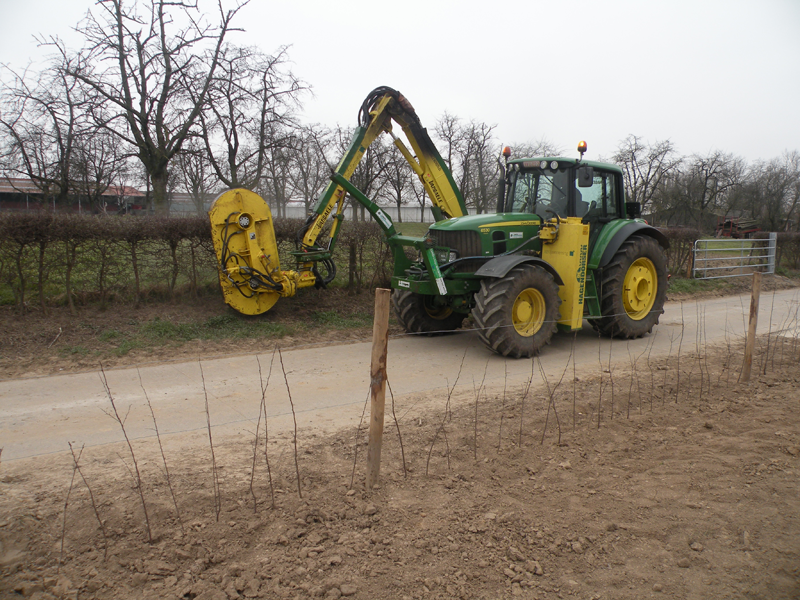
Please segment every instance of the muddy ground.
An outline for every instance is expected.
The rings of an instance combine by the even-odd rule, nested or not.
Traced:
[[[77,472],[68,453],[0,464],[0,597],[235,600],[241,598],[551,599],[732,598],[795,599],[800,597],[800,381],[798,340],[773,338],[755,359],[751,383],[736,382],[742,362],[741,348],[717,347],[635,370],[595,368],[567,375],[550,400],[545,383],[535,376],[531,389],[480,390],[464,395],[398,399],[396,424],[388,407],[380,486],[370,492],[365,489],[366,428],[325,435],[309,429],[265,441],[262,422],[257,447],[254,432],[209,443],[207,431],[164,438],[162,456],[156,438],[132,443],[143,485],[138,488],[130,449],[124,444],[84,449]],[[560,375],[550,375],[551,389]]]

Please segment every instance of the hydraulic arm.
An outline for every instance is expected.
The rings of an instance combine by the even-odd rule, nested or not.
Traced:
[[[381,133],[389,133],[395,145],[419,178],[432,202],[434,215],[437,221],[467,214],[463,198],[454,181],[450,172],[408,100],[400,93],[390,87],[379,87],[372,91],[365,100],[359,112],[359,123],[349,147],[334,173],[349,180],[369,147]],[[346,193],[342,185],[332,180],[323,193],[313,214],[309,217],[302,240],[302,252],[319,251],[327,258],[334,248],[343,214]],[[401,127],[413,150],[414,155],[391,129],[393,121]],[[321,243],[320,237],[331,214],[335,217],[326,243]]]
[[[345,201],[348,196],[366,207],[390,239],[395,238],[402,245],[401,236],[397,236],[390,217],[351,185],[349,181],[370,145],[383,133],[387,133],[422,183],[433,205],[432,211],[437,221],[467,214],[464,200],[454,181],[451,173],[407,99],[397,91],[388,87],[379,87],[372,91],[364,101],[359,112],[359,122],[351,142],[314,209],[298,236],[299,248],[291,253],[297,261],[297,270],[281,270],[271,213],[264,200],[248,190],[230,190],[217,197],[209,212],[215,248],[220,265],[220,280],[227,303],[243,314],[260,314],[272,307],[280,296],[293,296],[299,288],[325,285],[334,279],[336,270],[332,257],[344,215]],[[393,123],[399,125],[408,141],[410,148],[393,132]],[[396,259],[403,260],[400,245],[394,244]],[[317,264],[323,265],[324,275],[318,269]]]

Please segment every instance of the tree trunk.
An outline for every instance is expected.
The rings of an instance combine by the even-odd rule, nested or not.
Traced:
[[[19,247],[16,253],[15,260],[19,282],[19,293],[18,298],[20,313],[25,314],[25,287],[26,283],[23,265],[23,257],[25,249],[25,244],[19,244]]]
[[[138,262],[137,245],[137,241],[131,241],[131,263],[134,274],[134,282],[135,286],[134,295],[134,308],[139,308],[141,304],[140,283],[139,265]]]
[[[349,246],[348,282],[348,286],[349,294],[351,295],[355,293],[357,272],[356,255],[356,250],[355,241],[350,241]]]
[[[152,173],[151,177],[153,189],[153,203],[154,211],[157,216],[169,216],[169,201],[167,189],[168,185],[168,173],[166,168],[156,173]]]
[[[175,300],[175,291],[179,270],[179,265],[177,256],[177,252],[178,242],[170,242],[170,246],[172,261],[172,274],[170,282],[170,295],[172,300]]]
[[[47,310],[45,300],[45,292],[44,288],[45,278],[45,253],[47,244],[44,240],[39,242],[38,265],[38,278],[39,298],[41,310],[43,315],[47,316]]]
[[[73,297],[71,276],[73,268],[75,264],[77,247],[77,245],[67,240],[66,245],[66,253],[67,259],[65,277],[65,287],[70,314],[74,316],[76,313]]]

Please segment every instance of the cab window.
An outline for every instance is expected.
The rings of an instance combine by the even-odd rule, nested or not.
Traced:
[[[618,218],[617,201],[617,181],[614,173],[605,173],[595,170],[592,187],[579,188],[575,181],[576,203],[576,217],[584,217],[588,220],[594,220],[600,218]]]
[[[520,172],[516,174],[511,211],[516,212],[534,213],[546,218],[549,213],[554,213],[562,217],[567,217],[567,206],[569,182],[569,170],[554,171],[546,169],[526,172]]]

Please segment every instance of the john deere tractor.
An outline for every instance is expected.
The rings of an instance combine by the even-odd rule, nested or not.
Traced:
[[[622,173],[618,166],[583,160],[586,144],[579,144],[579,158],[551,157],[511,158],[508,148],[503,153],[496,214],[468,215],[461,192],[409,102],[399,92],[384,86],[373,91],[363,103],[353,141],[332,176],[331,181],[298,236],[295,270],[281,270],[270,210],[261,198],[246,189],[229,190],[218,197],[209,212],[225,302],[244,314],[261,314],[273,306],[279,297],[294,295],[300,287],[325,287],[335,276],[334,252],[347,196],[362,204],[383,230],[394,259],[392,302],[398,321],[409,332],[433,335],[457,330],[470,315],[479,336],[488,348],[506,357],[530,357],[548,343],[556,330],[573,331],[581,328],[584,318],[603,335],[632,339],[650,332],[662,313],[666,290],[666,237],[640,218],[640,205],[625,202]],[[387,214],[348,181],[367,148],[382,133],[388,133],[427,191],[436,221],[422,238],[399,235]],[[400,126],[411,148],[393,133],[393,123]]]

